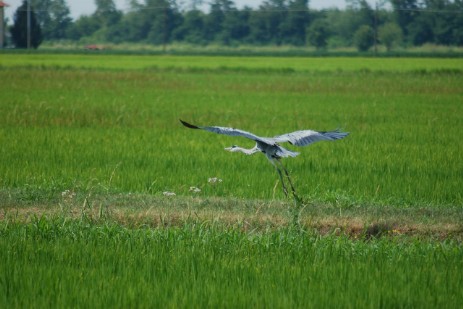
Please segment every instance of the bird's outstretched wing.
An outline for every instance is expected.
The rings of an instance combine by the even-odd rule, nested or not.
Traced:
[[[294,145],[299,146],[305,146],[318,141],[328,141],[340,139],[346,137],[349,133],[345,132],[341,132],[338,130],[326,132],[319,132],[311,130],[304,130],[300,131],[297,131],[273,137],[273,140],[278,143],[287,142]]]
[[[257,141],[263,142],[272,145],[276,142],[272,140],[274,139],[260,137],[252,133],[243,130],[232,128],[227,127],[211,126],[198,126],[190,124],[180,119],[180,122],[185,126],[192,129],[201,129],[219,134],[221,134],[233,136],[240,136],[245,137],[252,140]]]

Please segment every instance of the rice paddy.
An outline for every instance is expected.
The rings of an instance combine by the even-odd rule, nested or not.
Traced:
[[[1,281],[0,304],[4,307],[191,307],[339,307],[412,307],[433,308],[437,307],[458,308],[461,298],[463,251],[451,242],[432,243],[391,241],[386,239],[361,242],[338,236],[319,237],[290,230],[280,230],[263,233],[243,233],[236,229],[226,230],[212,226],[185,225],[181,228],[155,229],[125,229],[119,225],[59,220],[34,219],[30,224],[2,224],[0,235]]]
[[[463,109],[463,63],[460,59],[404,58],[304,58],[23,54],[1,53],[0,58],[0,205],[0,307],[208,307],[440,307],[457,308],[463,299],[461,226],[463,209],[462,182],[463,170],[461,132]],[[263,155],[247,156],[222,150],[234,144],[252,148],[251,141],[186,129],[177,121],[181,118],[196,124],[237,127],[266,137],[302,129],[331,130],[339,127],[351,134],[342,141],[317,143],[305,148],[284,145],[302,154],[284,161],[305,204],[297,227],[292,225],[288,212],[292,204],[284,196],[274,169]]]

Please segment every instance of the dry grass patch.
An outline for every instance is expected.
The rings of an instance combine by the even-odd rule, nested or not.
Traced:
[[[292,203],[284,201],[271,201],[216,198],[182,197],[166,197],[127,194],[123,195],[103,195],[93,196],[91,200],[87,198],[36,204],[22,204],[18,201],[3,201],[0,221],[9,220],[28,222],[35,218],[43,216],[51,217],[62,216],[72,219],[86,218],[95,221],[111,220],[130,228],[150,227],[157,228],[180,227],[188,224],[213,225],[239,229],[246,232],[255,231],[277,230],[281,228],[286,228],[294,224],[291,213]],[[462,212],[458,208],[452,209],[403,209],[391,207],[367,206],[341,209],[328,205],[310,205],[303,208],[299,218],[298,227],[324,235],[348,235],[354,238],[363,238],[403,236],[432,238],[440,240],[447,239],[463,240],[463,227]]]

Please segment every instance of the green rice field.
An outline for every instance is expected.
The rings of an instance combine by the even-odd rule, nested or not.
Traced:
[[[166,69],[173,68],[187,70],[223,69],[265,71],[273,70],[291,72],[335,72],[380,71],[389,72],[428,71],[463,71],[463,61],[459,58],[406,58],[402,59],[396,58],[368,58],[334,57],[330,58],[304,57],[252,57],[238,56],[234,57],[226,56],[186,56],[164,55],[159,56],[137,55],[85,54],[64,54],[60,55],[36,54],[12,54],[4,53],[0,59],[0,66],[9,67],[19,67],[38,66],[64,68],[111,69],[141,70],[158,69]]]
[[[155,229],[126,229],[114,224],[97,225],[86,222],[67,222],[63,220],[37,219],[28,224],[2,224],[0,232],[0,280],[0,305],[5,308],[82,307],[278,307],[319,308],[345,307],[354,308],[394,308],[399,307],[440,308],[457,308],[461,305],[463,280],[461,274],[463,263],[463,250],[454,243],[405,242],[398,240],[353,241],[345,237],[335,236],[321,237],[289,230],[278,230],[265,233],[243,233],[236,229],[226,230],[212,226],[185,225],[181,228]]]
[[[86,307],[234,307],[375,308],[459,308],[463,300],[463,169],[461,133],[463,120],[463,60],[452,58],[352,58],[256,57],[75,54],[20,54],[0,53],[0,278],[0,308]],[[263,155],[248,156],[223,150],[234,144],[251,149],[253,141],[182,127],[179,118],[195,124],[237,127],[267,137],[303,129],[325,131],[340,128],[351,135],[336,142],[322,142],[301,148],[283,145],[302,154],[295,158],[283,159],[303,203],[295,223],[293,202],[284,196],[276,171]]]
[[[110,56],[107,64],[104,56],[88,56],[99,59],[103,68],[113,63],[113,70],[79,68],[89,59],[80,54],[80,64],[70,55],[40,55],[16,55],[15,64],[23,58],[28,67],[4,65],[1,71],[0,115],[1,143],[0,185],[4,188],[27,188],[53,194],[69,189],[81,190],[90,186],[102,190],[156,194],[166,191],[188,196],[191,185],[200,188],[202,195],[263,199],[282,198],[282,192],[273,190],[278,177],[272,168],[260,154],[251,157],[225,152],[223,148],[235,144],[247,147],[254,146],[249,140],[187,130],[178,122],[180,118],[201,125],[216,125],[237,127],[264,136],[271,136],[302,129],[329,130],[340,127],[352,134],[346,139],[332,143],[318,143],[302,149],[299,158],[284,160],[293,177],[299,194],[313,200],[328,202],[339,199],[352,204],[383,204],[399,206],[435,206],[462,205],[462,184],[463,166],[460,134],[463,111],[462,98],[462,60],[456,59],[397,59],[389,65],[389,71],[365,72],[360,69],[367,63],[356,58],[350,59],[308,59],[313,63],[334,62],[332,71],[283,71],[295,65],[292,58],[278,59],[279,69],[265,71],[264,60],[275,66],[274,59],[257,58],[253,59],[200,58],[198,63],[194,57],[157,56],[147,62],[147,68],[166,59],[170,69],[140,69],[140,63],[149,56],[121,56],[119,63]],[[202,68],[221,67],[203,71],[189,68],[188,61]],[[224,181],[212,187],[207,181],[214,176]],[[351,69],[340,72],[336,68],[344,62]],[[413,70],[402,72],[409,62],[413,63]],[[5,54],[1,56],[4,64],[12,55]],[[135,69],[126,69],[130,64],[133,59]],[[440,61],[447,71],[438,69]],[[394,59],[377,59],[377,63]],[[359,70],[352,71],[354,63]]]

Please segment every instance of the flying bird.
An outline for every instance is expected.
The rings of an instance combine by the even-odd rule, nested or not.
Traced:
[[[262,152],[276,169],[280,178],[285,195],[288,196],[288,192],[284,183],[282,173],[279,166],[283,169],[287,177],[292,190],[293,195],[297,197],[295,190],[287,170],[280,161],[281,158],[291,157],[295,157],[300,153],[291,151],[280,146],[280,143],[288,142],[292,145],[299,146],[306,146],[318,141],[331,141],[341,139],[347,136],[349,133],[337,130],[324,132],[320,132],[311,130],[302,130],[273,137],[261,137],[249,132],[242,130],[228,127],[212,126],[198,126],[179,120],[183,125],[191,129],[200,129],[219,134],[234,136],[241,136],[255,141],[256,145],[252,149],[247,149],[234,145],[224,149],[233,152],[241,152],[250,155],[258,152]]]

